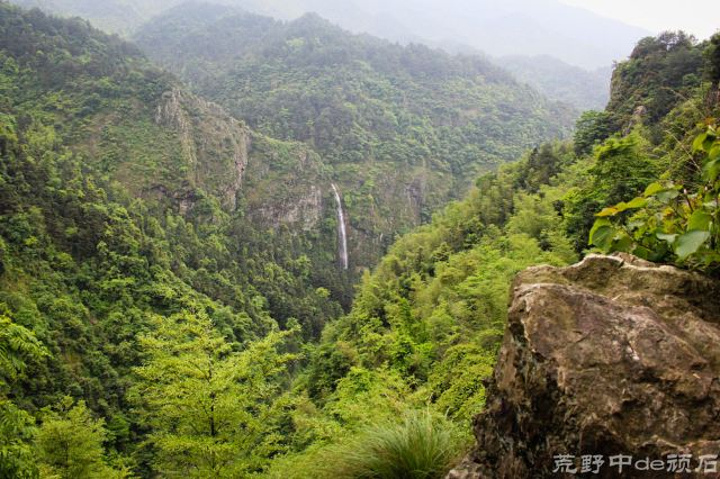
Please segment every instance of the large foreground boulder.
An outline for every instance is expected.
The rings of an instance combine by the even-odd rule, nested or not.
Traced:
[[[717,456],[720,452],[720,284],[701,275],[649,263],[627,255],[587,257],[582,263],[566,268],[540,267],[521,272],[514,284],[508,326],[494,376],[488,387],[486,410],[475,419],[476,448],[448,478],[484,478],[599,477],[718,477]]]

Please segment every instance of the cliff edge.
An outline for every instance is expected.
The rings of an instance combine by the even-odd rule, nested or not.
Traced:
[[[572,477],[718,477],[720,445],[720,284],[701,275],[651,263],[627,255],[605,256],[591,255],[580,263],[566,268],[538,267],[523,272],[515,279],[507,329],[494,375],[488,386],[486,410],[474,419],[477,447],[447,479]]]

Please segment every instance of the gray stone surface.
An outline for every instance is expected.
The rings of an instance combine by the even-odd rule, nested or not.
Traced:
[[[720,283],[695,273],[649,263],[628,255],[604,256],[591,255],[579,264],[567,268],[537,267],[523,272],[515,279],[507,329],[496,369],[488,389],[486,410],[475,419],[476,448],[448,478],[456,479],[548,477],[564,477],[553,473],[556,454],[601,455],[631,454],[638,460],[646,457],[664,461],[669,454],[694,454],[693,467],[701,454],[720,454]],[[677,477],[668,472],[631,470],[620,476],[617,468],[610,469],[606,462],[599,475],[582,477]],[[695,472],[696,477],[719,477]]]

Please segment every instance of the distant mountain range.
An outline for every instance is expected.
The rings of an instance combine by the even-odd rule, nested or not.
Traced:
[[[604,18],[585,10],[564,5],[555,0],[515,0],[509,1],[487,0],[450,0],[441,4],[435,0],[364,0],[214,0],[208,3],[225,5],[286,20],[293,20],[308,12],[314,12],[348,30],[358,33],[367,33],[401,43],[422,43],[451,52],[495,57],[493,61],[550,98],[567,103],[581,110],[590,108],[601,109],[607,102],[612,61],[622,59],[638,39],[647,35],[646,31]],[[150,19],[186,2],[182,0],[12,0],[17,4],[27,7],[36,7],[62,15],[84,17],[103,30],[129,37]]]
[[[510,72],[519,80],[530,85],[548,97],[567,103],[581,110],[603,110],[609,101],[610,83],[612,72],[611,66],[596,69],[591,71],[568,64],[551,56],[543,55],[541,56],[508,56],[494,59],[495,62]]]
[[[342,192],[347,211],[351,263],[372,265],[394,234],[427,221],[435,210],[467,189],[479,174],[520,157],[524,151],[543,140],[568,134],[578,113],[556,102],[551,102],[485,59],[474,55],[454,55],[422,45],[401,46],[369,35],[353,35],[315,14],[307,14],[296,20],[285,22],[228,7],[190,4],[179,6],[150,21],[133,36],[135,43],[156,63],[179,76],[196,94],[219,104],[254,129],[273,138],[303,142],[321,156],[324,171],[313,183],[320,187],[328,185],[328,176]],[[290,204],[287,195],[277,194],[273,203]],[[281,181],[266,181],[275,186]]]
[[[551,55],[568,63],[590,69],[611,65],[613,61],[623,59],[638,39],[648,35],[648,31],[599,16],[586,10],[565,5],[555,0],[448,0],[441,2],[434,0],[345,0],[288,0],[281,2],[262,0],[243,0],[243,6],[251,10],[256,9],[276,16],[285,15],[290,18],[306,11],[314,11],[348,29],[358,32],[366,32],[385,38],[402,42],[415,41],[426,41],[436,44],[451,43],[468,45],[495,56],[516,55]]]
[[[216,0],[212,3],[236,6],[255,12],[283,19],[294,19],[308,12],[315,12],[341,26],[354,32],[364,32],[402,43],[421,42],[436,45],[465,45],[479,49],[493,56],[520,55],[550,55],[570,64],[590,69],[611,65],[613,61],[622,59],[638,39],[650,33],[645,30],[602,17],[586,10],[565,5],[555,0],[406,0]],[[151,17],[184,2],[180,0],[17,0],[14,2],[24,6],[36,6],[62,14],[83,16],[104,29],[127,35]]]

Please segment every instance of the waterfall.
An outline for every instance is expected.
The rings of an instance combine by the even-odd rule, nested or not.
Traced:
[[[338,232],[340,241],[339,250],[340,257],[344,269],[347,270],[349,266],[348,255],[347,237],[346,230],[345,218],[340,195],[335,184],[331,184],[334,194],[337,206],[337,214],[339,223]]]

